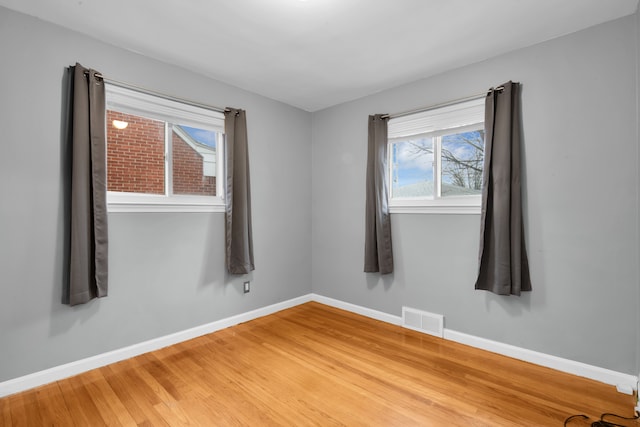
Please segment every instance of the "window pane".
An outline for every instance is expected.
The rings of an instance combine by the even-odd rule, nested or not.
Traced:
[[[216,175],[217,169],[216,158],[217,132],[193,127],[174,125],[172,131],[173,193],[181,195],[199,195],[216,196]]]
[[[108,191],[156,194],[164,194],[165,190],[164,183],[165,176],[164,163],[164,126],[164,122],[124,113],[107,110],[107,151]]]
[[[392,184],[391,193],[393,198],[403,198],[434,197],[434,192],[433,165],[434,159],[432,138],[420,138],[392,143],[391,162]]]
[[[445,197],[471,195],[481,194],[484,153],[484,132],[479,130],[443,136],[441,150],[442,169],[441,196]]]

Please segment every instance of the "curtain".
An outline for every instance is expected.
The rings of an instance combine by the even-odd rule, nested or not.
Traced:
[[[521,195],[521,138],[520,83],[508,82],[497,89],[491,89],[487,95],[485,106],[485,152],[482,194],[479,263],[479,271],[475,289],[485,290],[502,295],[519,295],[523,291],[531,291],[531,285],[525,243]]]
[[[244,110],[228,108],[225,111],[226,161],[227,174],[226,179],[227,188],[226,193],[226,221],[225,225],[226,239],[226,266],[229,274],[246,274],[255,269],[254,263],[252,233],[248,146],[246,122],[246,114]]]
[[[369,116],[368,125],[368,150],[366,180],[365,242],[365,249],[364,272],[378,272],[382,274],[388,274],[393,272],[393,260],[390,217],[388,205],[387,154],[387,127],[388,119],[386,115],[379,115]]]
[[[106,133],[105,90],[102,79],[97,71],[84,68],[78,63],[73,69],[73,83],[70,100],[72,103],[71,110],[70,142],[71,148],[70,236],[69,279],[62,300],[69,305],[86,303],[94,298],[107,296],[108,286],[108,240],[106,190]]]

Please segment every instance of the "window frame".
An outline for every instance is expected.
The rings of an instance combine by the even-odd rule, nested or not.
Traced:
[[[481,210],[481,194],[476,195],[443,197],[439,194],[440,190],[442,169],[441,148],[442,137],[448,135],[469,131],[480,130],[484,129],[484,104],[485,96],[444,104],[414,113],[389,118],[389,134],[387,144],[387,181],[389,192],[388,204],[390,213],[413,214],[480,214]],[[393,152],[393,144],[417,137],[433,137],[434,165],[434,197],[393,197],[393,164],[392,160]],[[453,119],[439,120],[437,116],[443,112],[454,116]],[[456,110],[468,108],[472,112],[455,117]],[[401,121],[402,125],[395,129],[392,120]]]
[[[139,116],[164,122],[164,194],[107,191],[107,202],[108,212],[225,212],[226,171],[225,158],[224,113],[198,104],[186,102],[105,82],[106,102],[106,109]],[[188,125],[217,132],[216,145],[216,196],[191,195],[173,194],[173,159],[172,138],[173,126]]]

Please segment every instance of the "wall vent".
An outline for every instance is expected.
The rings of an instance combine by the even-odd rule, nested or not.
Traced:
[[[432,313],[407,307],[402,307],[402,326],[414,330],[432,335],[442,338],[444,329],[444,316],[442,315]]]

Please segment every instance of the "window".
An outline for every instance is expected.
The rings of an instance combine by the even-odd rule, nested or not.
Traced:
[[[224,157],[224,116],[221,112],[112,85],[106,84],[107,122],[107,198],[110,211],[223,211]]]
[[[391,213],[414,212],[439,213],[479,213],[480,209],[483,163],[484,159],[484,98],[480,98],[390,119],[388,124],[389,152],[388,164],[389,168],[390,209]]]

